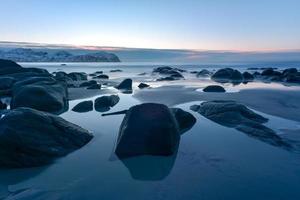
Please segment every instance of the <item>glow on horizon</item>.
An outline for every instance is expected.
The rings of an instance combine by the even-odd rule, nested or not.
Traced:
[[[28,0],[24,1],[16,0],[0,0],[0,4],[3,9],[0,13],[0,24],[1,30],[0,41],[32,42],[54,44],[71,44],[75,46],[84,46],[91,48],[95,46],[139,48],[174,49],[215,50],[260,51],[292,50],[300,48],[300,1],[296,0],[275,1],[271,0],[254,0],[250,1],[240,0],[218,0],[214,1],[208,0],[189,0],[185,1],[177,0],[113,0],[109,1],[91,0],[85,2],[80,0]]]

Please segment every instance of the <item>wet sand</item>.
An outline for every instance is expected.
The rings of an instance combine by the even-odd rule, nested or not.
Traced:
[[[222,100],[234,100],[243,104],[247,105],[249,107],[261,112],[272,115],[300,122],[300,92],[296,91],[283,90],[271,89],[245,89],[238,92],[230,93],[206,93],[198,91],[194,88],[188,88],[181,86],[162,86],[162,87],[143,90],[137,91],[134,95],[134,97],[142,102],[152,102],[163,103],[169,106],[173,106],[179,104],[194,101]]]

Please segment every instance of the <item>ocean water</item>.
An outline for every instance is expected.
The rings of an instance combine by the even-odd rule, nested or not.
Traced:
[[[219,125],[190,110],[190,106],[202,102],[190,102],[176,106],[192,113],[197,118],[197,123],[188,131],[181,136],[178,152],[171,157],[143,156],[119,161],[113,153],[120,125],[124,116],[118,115],[102,117],[100,112],[77,113],[70,110],[77,104],[84,100],[98,98],[96,97],[70,101],[69,110],[60,116],[93,132],[94,138],[89,144],[48,166],[26,169],[0,170],[0,198],[15,199],[111,199],[125,199],[158,200],[162,199],[175,200],[192,200],[207,199],[211,200],[228,199],[270,199],[275,200],[284,199],[295,200],[300,199],[300,156],[298,152],[288,151],[282,148],[268,144],[259,139],[250,137],[239,131]],[[116,80],[126,77],[132,77],[137,81],[146,79],[136,74],[143,72],[151,72],[153,66],[115,66],[88,64],[69,64],[65,67],[58,64],[25,64],[29,67],[36,66],[45,68],[52,72],[62,70],[69,72],[74,71],[83,71],[87,73],[102,70]],[[269,115],[258,113],[270,119],[266,125],[280,134],[282,129],[300,129],[300,123]],[[267,87],[297,90],[296,86],[289,87],[272,83],[252,83],[245,85],[233,86],[229,85],[225,86],[233,92],[247,88],[256,88]],[[132,94],[125,94],[119,93],[120,102],[108,112],[123,110],[140,103],[137,99],[133,98]],[[203,87],[212,82],[206,79],[195,81],[192,77],[188,80],[174,83],[188,87]],[[110,69],[122,68],[123,73],[109,73]],[[149,82],[154,83],[150,76],[146,76]],[[198,66],[190,66],[189,70],[196,69]]]

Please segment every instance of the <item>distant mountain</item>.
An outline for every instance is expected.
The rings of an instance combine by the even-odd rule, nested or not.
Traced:
[[[30,48],[16,48],[14,49],[7,50],[3,51],[0,51],[0,59],[7,59],[12,60],[16,62],[120,62],[120,59],[116,55],[112,53],[108,53],[104,51],[92,52],[80,54],[73,54],[65,50],[52,51],[50,52],[38,50],[34,50]]]

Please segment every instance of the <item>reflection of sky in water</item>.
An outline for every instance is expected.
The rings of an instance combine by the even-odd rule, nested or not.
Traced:
[[[182,135],[177,155],[173,157],[154,157],[148,156],[133,158],[124,162],[117,160],[113,154],[114,146],[123,115],[102,117],[100,113],[93,111],[86,113],[76,113],[71,110],[75,105],[83,100],[70,101],[70,110],[60,116],[91,131],[95,137],[90,143],[81,149],[63,158],[57,160],[57,162],[44,168],[12,170],[0,170],[0,198],[7,190],[7,184],[10,191],[29,188],[27,195],[33,195],[27,199],[55,199],[59,198],[74,199],[182,199],[256,199],[262,198],[267,199],[300,199],[299,189],[300,179],[300,159],[299,154],[287,151],[267,144],[244,134],[234,129],[221,126],[203,117],[197,113],[190,111],[198,120],[192,129]],[[263,114],[263,115],[271,120],[266,125],[276,131],[283,129],[294,129],[299,127],[299,123]],[[139,102],[129,94],[119,94],[121,99],[119,103],[109,111],[113,112],[126,109]],[[276,84],[251,83],[233,87],[239,89],[255,87],[282,87]],[[190,106],[198,102],[193,102],[176,106],[188,111]],[[199,87],[203,87],[211,81],[206,82],[194,81]],[[187,80],[187,85],[191,84]]]

